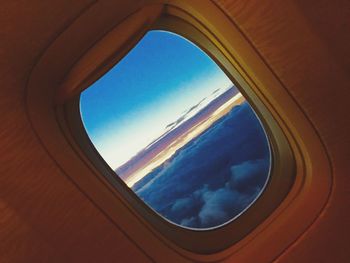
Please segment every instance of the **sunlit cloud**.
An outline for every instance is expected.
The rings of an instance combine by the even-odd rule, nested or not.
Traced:
[[[223,74],[214,72],[212,76],[204,79],[196,79],[191,83],[187,83],[185,87],[175,94],[173,99],[159,102],[158,104],[151,104],[145,111],[141,112],[136,116],[128,122],[120,124],[119,120],[112,122],[105,123],[99,127],[93,140],[96,148],[110,166],[115,169],[137,154],[141,150],[164,133],[167,125],[176,120],[182,115],[185,109],[189,109],[204,98],[210,97],[215,90],[219,88],[223,90],[233,85],[231,81]],[[195,112],[190,115],[186,118],[192,117]],[[201,108],[207,105],[203,104]]]
[[[150,31],[123,59],[100,79],[81,94],[80,107],[83,123],[90,138],[97,150],[107,163],[126,184],[147,204],[165,218],[177,224],[192,228],[212,228],[228,222],[248,208],[260,194],[269,176],[270,152],[266,135],[252,108],[231,81],[213,60],[192,43],[173,33],[157,31]]]

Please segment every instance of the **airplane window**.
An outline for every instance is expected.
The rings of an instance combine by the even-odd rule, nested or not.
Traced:
[[[179,35],[166,31],[154,30],[147,33],[143,38],[119,63],[81,94],[80,107],[83,124],[91,141],[104,160],[136,195],[157,213],[172,223],[191,229],[207,229],[220,226],[231,221],[247,209],[260,195],[268,181],[271,163],[270,148],[268,140],[260,121],[247,101],[227,76],[211,58],[194,44]]]

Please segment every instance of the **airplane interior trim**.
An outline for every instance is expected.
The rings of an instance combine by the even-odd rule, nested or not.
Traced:
[[[343,130],[329,126],[331,116],[320,111],[326,106],[311,96],[325,85],[323,95],[327,98],[333,97],[331,104],[339,112],[346,112],[344,101],[349,98],[348,89],[344,88],[349,82],[345,59],[333,55],[325,31],[316,31],[315,25],[302,8],[312,9],[299,1],[286,1],[282,4],[272,0],[264,1],[270,10],[268,19],[256,8],[264,3],[226,0],[212,1],[153,0],[117,1],[100,0],[78,5],[70,19],[61,24],[55,35],[42,45],[27,74],[27,80],[23,85],[23,113],[27,122],[23,129],[32,145],[28,153],[30,164],[19,165],[4,166],[9,178],[15,178],[17,174],[27,175],[23,180],[30,189],[27,198],[33,209],[26,214],[14,200],[22,195],[15,196],[10,190],[23,189],[11,181],[5,181],[4,202],[13,213],[4,211],[13,222],[24,227],[29,234],[21,234],[17,225],[8,225],[17,238],[25,240],[25,247],[11,250],[4,256],[6,262],[34,262],[41,258],[45,262],[53,258],[59,263],[63,260],[79,262],[100,258],[103,262],[172,262],[328,262],[340,262],[349,256],[345,248],[346,235],[339,237],[339,244],[330,244],[329,251],[320,251],[324,243],[323,236],[341,233],[349,228],[346,211],[338,226],[335,216],[345,209],[349,179],[345,179],[349,124],[348,118],[343,116]],[[163,30],[176,33],[196,44],[218,64],[249,102],[262,123],[270,142],[272,160],[269,180],[263,192],[253,204],[235,219],[217,228],[202,231],[186,229],[171,223],[161,217],[138,198],[103,160],[88,137],[82,122],[79,107],[80,93],[87,88],[121,60],[149,30]],[[86,238],[72,233],[80,226],[80,215],[88,220],[84,235],[95,238]],[[333,96],[327,88],[336,79],[340,87],[338,93]],[[15,242],[8,238],[0,246],[8,249]],[[13,144],[18,136],[15,132],[6,141]],[[41,247],[42,254],[29,249],[30,242],[36,248]],[[93,243],[101,237],[106,247]],[[86,249],[75,250],[74,246],[85,245]],[[295,42],[297,37],[304,39],[301,44]],[[328,213],[336,209],[334,217]],[[73,241],[63,244],[71,236]],[[37,180],[31,174],[41,175]],[[334,36],[336,42],[343,37]],[[313,52],[307,51],[311,44]],[[119,246],[115,252],[109,252]],[[331,11],[328,16],[333,18]]]

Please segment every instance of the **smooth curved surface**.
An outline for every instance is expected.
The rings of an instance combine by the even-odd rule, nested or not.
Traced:
[[[347,1],[310,3],[289,0],[282,3],[268,0],[251,2],[222,0],[214,2],[227,14],[227,19],[236,25],[244,39],[237,38],[234,31],[225,34],[218,29],[226,27],[217,26],[216,34],[226,47],[233,42],[235,48],[225,52],[239,51],[239,59],[245,70],[262,89],[257,94],[275,115],[290,140],[294,151],[300,153],[296,159],[299,171],[312,176],[297,182],[288,199],[291,203],[276,210],[273,216],[246,238],[223,252],[207,256],[196,255],[183,251],[175,253],[171,244],[153,237],[148,230],[141,227],[135,232],[134,219],[125,217],[131,210],[123,205],[112,215],[105,214],[64,171],[60,164],[60,158],[76,160],[77,153],[72,150],[61,152],[55,157],[47,148],[65,146],[55,139],[61,136],[51,122],[57,114],[52,112],[32,126],[31,120],[43,116],[42,109],[52,109],[54,94],[52,83],[57,87],[66,74],[59,66],[70,62],[75,55],[86,50],[88,44],[99,38],[125,15],[143,5],[144,1],[97,2],[81,1],[67,2],[53,1],[49,3],[5,2],[2,7],[6,15],[1,16],[1,33],[4,37],[0,45],[1,55],[1,146],[0,150],[1,162],[1,196],[2,220],[0,253],[4,262],[59,262],[131,260],[135,262],[184,262],[188,261],[261,262],[346,262],[350,256],[347,247],[349,213],[347,208],[349,200],[349,140],[350,126],[347,107],[349,95],[349,58],[346,54],[350,44],[348,16],[349,5]],[[48,49],[71,24],[77,25],[78,18],[83,18],[81,28],[91,27],[91,34],[85,30],[69,35],[73,45],[63,53],[56,49],[54,63],[46,63],[44,54]],[[201,11],[194,6],[207,1],[177,2],[187,7],[188,12],[195,16],[212,29],[215,16],[205,6]],[[26,89],[29,78],[34,76],[33,69],[40,59],[43,74],[36,80],[42,84],[40,92],[29,94],[30,105],[38,104],[37,110],[27,106]],[[105,184],[107,191],[96,195],[103,202],[112,191],[106,182],[97,180],[89,183]],[[71,169],[82,176],[85,172],[71,164]],[[251,43],[252,50],[244,51],[245,42]],[[46,139],[37,136],[41,125]],[[120,225],[114,224],[111,215],[120,219]],[[274,77],[265,79],[271,72]]]

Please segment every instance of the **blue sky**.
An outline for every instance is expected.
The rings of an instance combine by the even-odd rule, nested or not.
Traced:
[[[80,105],[83,122],[90,138],[101,155],[114,170],[145,147],[164,132],[166,126],[176,120],[187,110],[204,98],[210,96],[216,89],[230,87],[232,83],[216,64],[203,52],[190,42],[175,34],[162,31],[150,31],[144,37],[124,58],[107,73],[82,93]]]

